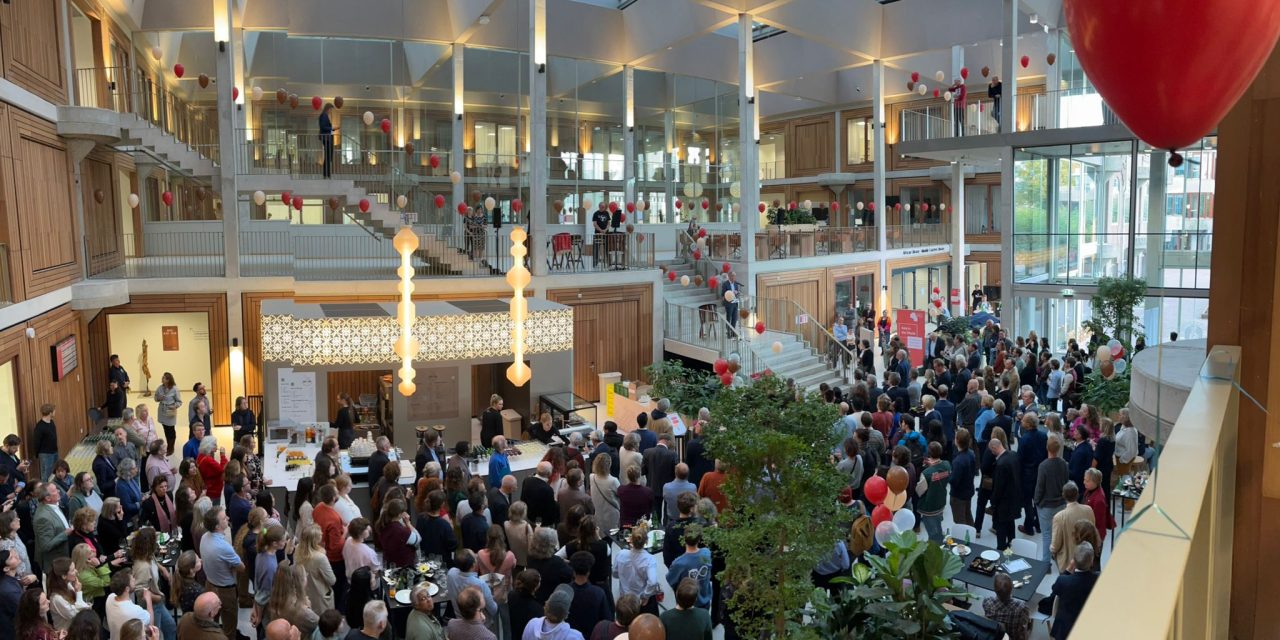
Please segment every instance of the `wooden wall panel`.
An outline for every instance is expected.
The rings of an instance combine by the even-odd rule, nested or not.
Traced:
[[[608,287],[549,290],[546,299],[574,308],[575,325],[574,348],[574,392],[589,400],[599,400],[598,373],[619,372],[624,379],[643,379],[643,368],[652,363],[653,343],[653,294],[651,285],[634,285],[622,287]]]
[[[84,258],[89,261],[91,273],[100,273],[123,263],[123,232],[115,169],[112,162],[111,154],[99,152],[86,157],[81,166],[81,200],[83,204],[87,256]],[[96,201],[98,191],[104,196],[102,202]]]
[[[4,77],[54,104],[63,104],[67,102],[66,78],[62,62],[62,19],[59,9],[61,3],[53,0],[9,0],[0,5],[0,47],[3,51]]]
[[[349,394],[354,402],[359,402],[360,394],[372,394],[376,395],[380,393],[380,376],[387,374],[392,374],[393,370],[385,370],[351,371],[331,371],[327,373],[329,395],[328,400],[328,415],[336,417],[338,410],[337,395],[344,392]]]
[[[834,147],[834,114],[790,121],[786,142],[787,146],[786,164],[788,177],[808,176],[831,172],[835,170]]]
[[[115,314],[203,312],[208,315],[208,323],[212,380],[204,381],[212,401],[214,424],[230,424],[230,416],[233,408],[230,387],[230,350],[226,294],[221,293],[205,294],[177,294],[133,295],[129,303],[104,309],[89,324],[89,333],[94,339],[90,345],[87,374],[90,378],[91,401],[99,405],[105,400],[107,363],[111,350],[107,331],[108,317]],[[195,381],[179,381],[185,397],[189,397]]]
[[[74,194],[70,159],[64,143],[57,135],[53,124],[19,110],[11,109],[8,117],[13,171],[13,189],[7,202],[12,204],[6,210],[12,240],[10,251],[16,244],[25,298],[31,298],[78,281],[81,275],[79,262],[78,229],[73,203]]]
[[[39,407],[45,403],[53,403],[57,409],[55,420],[58,427],[60,453],[65,454],[87,434],[90,427],[87,416],[85,387],[88,369],[88,344],[80,322],[80,314],[66,306],[62,306],[24,323],[12,326],[0,331],[0,362],[13,362],[18,406],[19,433],[25,442],[30,442],[33,435],[32,429],[39,416]],[[76,338],[80,363],[78,368],[58,383],[53,381],[52,364],[49,347],[73,334]],[[37,331],[34,339],[27,338],[25,332],[29,327]],[[35,457],[29,449],[23,448],[23,456]]]

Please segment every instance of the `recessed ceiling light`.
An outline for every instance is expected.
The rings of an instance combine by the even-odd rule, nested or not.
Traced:
[[[665,48],[669,51],[673,49],[673,46],[668,46]]]
[[[1036,24],[1040,21],[1039,20],[1038,14],[1034,13],[1032,13],[1029,19],[1031,24]]]
[[[490,17],[487,15],[481,15],[478,21],[480,25],[486,25],[490,23]]]

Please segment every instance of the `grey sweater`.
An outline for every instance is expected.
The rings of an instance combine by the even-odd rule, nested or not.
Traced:
[[[1064,505],[1065,501],[1062,496],[1063,486],[1068,482],[1069,476],[1068,462],[1059,457],[1054,458],[1048,458],[1039,464],[1033,502],[1037,507],[1056,508]]]

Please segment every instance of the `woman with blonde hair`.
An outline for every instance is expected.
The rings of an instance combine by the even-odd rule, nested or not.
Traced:
[[[284,561],[279,564],[265,608],[260,615],[256,611],[253,622],[255,627],[267,622],[282,618],[298,629],[302,638],[311,638],[319,622],[319,615],[308,606],[307,591],[307,574],[303,568]]]
[[[591,496],[597,522],[603,531],[607,532],[619,527],[620,506],[618,501],[617,492],[619,485],[619,480],[611,475],[612,457],[607,453],[601,453],[595,456],[589,478],[589,491]]]
[[[201,538],[205,532],[204,527],[204,516],[213,506],[212,501],[205,495],[201,495],[194,503],[192,511],[192,533],[191,537],[193,549],[199,550]]]
[[[105,618],[106,592],[111,580],[111,568],[106,564],[100,562],[95,549],[86,543],[80,543],[72,548],[71,559],[85,599],[92,603],[94,611]]]
[[[486,545],[477,554],[476,571],[478,575],[501,575],[501,582],[490,584],[494,599],[499,604],[499,612],[497,618],[499,625],[509,625],[508,599],[513,580],[516,557],[507,547],[503,526],[491,525],[486,535]],[[513,635],[508,628],[502,637]]]
[[[625,470],[632,466],[643,469],[643,457],[639,450],[641,442],[640,435],[633,431],[625,436],[623,442],[623,447],[619,450],[620,464],[619,468],[622,475],[625,476]]]
[[[155,421],[150,415],[149,410],[149,406],[145,403],[137,404],[132,422],[128,424],[145,442],[144,447],[149,448],[151,444],[159,439],[157,433]]]
[[[629,540],[629,546],[614,555],[612,566],[613,576],[619,580],[619,590],[617,594],[619,598],[628,595],[636,596],[641,602],[641,612],[657,615],[658,611],[657,597],[662,590],[658,572],[658,559],[646,549],[648,538],[648,528],[642,524],[633,528]]]
[[[517,568],[521,570],[527,567],[529,546],[533,533],[533,527],[526,521],[528,510],[527,504],[523,501],[516,501],[508,508],[508,520],[503,524],[509,549],[515,555]]]
[[[333,587],[336,582],[336,577],[326,556],[322,541],[322,531],[319,526],[312,524],[301,531],[295,551],[294,562],[305,571],[308,577],[307,596],[313,610],[322,612],[335,606]]]
[[[662,417],[654,420],[648,426],[649,430],[655,433],[660,440],[664,433],[674,442],[674,434],[670,419],[666,417]]]

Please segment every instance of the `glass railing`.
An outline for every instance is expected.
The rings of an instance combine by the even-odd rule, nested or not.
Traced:
[[[683,186],[689,184],[701,185],[705,191],[719,185],[726,187],[737,179],[734,167],[727,165],[718,165],[707,162],[697,163],[684,163],[671,161],[663,162],[648,160],[636,160],[636,177],[639,182],[652,184],[675,183],[679,186],[676,193],[683,197],[691,197],[683,192]]]
[[[892,249],[949,244],[950,226],[945,224],[931,223],[914,223],[905,225],[888,225],[886,231],[888,247]]]
[[[785,160],[775,160],[777,161],[760,162],[759,173],[759,180],[765,180],[782,179],[787,177],[786,170]]]
[[[478,153],[473,151],[464,152],[464,176],[471,178],[477,178],[493,180],[508,180],[519,177],[525,173],[523,166],[525,159],[523,154]]]
[[[548,156],[548,179],[552,181],[605,181],[620,182],[625,179],[625,162],[619,157],[612,158],[600,157],[567,157],[563,156]]]
[[[1119,121],[1092,87],[1019,94],[1013,101],[1015,125],[1018,131],[1084,127],[1115,124]],[[939,100],[932,103],[903,110],[900,114],[899,140],[904,142],[999,133],[1000,129],[998,113],[993,100],[984,97],[965,101],[965,105]],[[1009,108],[1006,101],[1001,107]]]
[[[677,341],[714,352],[717,357],[725,357],[732,353],[738,353],[739,343],[727,321],[719,303],[708,303],[696,306],[690,306],[668,303],[664,309],[664,338]]]
[[[1018,110],[1017,117],[1019,130],[1033,130],[1086,127],[1117,124],[1119,120],[1096,92],[1090,89],[1064,89],[1034,94],[1019,94],[1018,99]]]
[[[85,255],[90,257],[89,277],[113,279],[126,278],[199,277],[219,277],[225,274],[225,257],[222,231],[147,232],[140,234],[124,234],[118,238],[119,244],[111,246],[105,244],[108,240],[85,236]]]
[[[845,228],[828,227],[809,230],[775,230],[771,229],[757,233],[755,251],[757,260],[770,260],[799,258],[851,253],[876,250],[877,236],[875,227],[859,227]],[[712,242],[708,240],[708,247],[712,247]]]
[[[218,140],[218,122],[216,112],[212,105],[194,105],[170,91],[163,84],[154,82],[139,70],[131,77],[128,69],[119,67],[94,67],[77,69],[74,73],[76,106],[105,109],[123,113],[131,113],[155,126],[216,162]]]
[[[242,174],[257,175],[288,175],[295,178],[317,179],[325,177],[325,150],[318,134],[311,132],[254,129],[250,130],[240,129],[237,133],[237,171]],[[335,146],[329,158],[329,176],[338,179],[383,178],[397,170],[404,172],[409,166],[409,159],[404,149],[372,148],[362,144],[355,138],[344,135],[335,136]]]
[[[1120,505],[1120,509],[1133,508],[1122,529],[1114,533],[1114,547],[1073,628],[1071,638],[1130,637],[1184,639],[1223,638],[1229,635],[1232,592],[1231,569],[1233,554],[1232,523],[1238,506],[1236,456],[1240,416],[1239,366],[1242,350],[1237,346],[1213,346],[1209,352],[1173,426],[1162,442],[1152,473],[1141,486],[1118,479],[1116,492],[1126,491],[1112,500],[1131,502],[1135,489],[1141,493],[1134,503]],[[1243,549],[1234,553],[1254,554],[1254,549]]]

